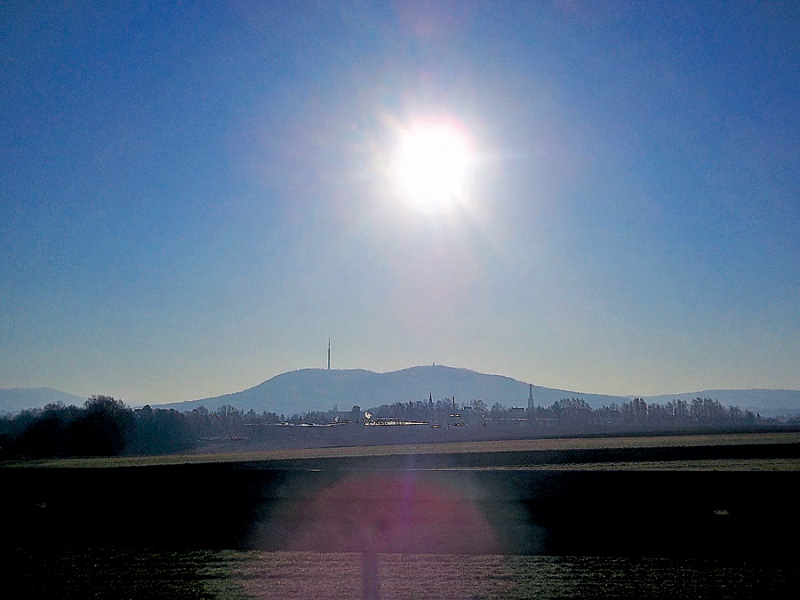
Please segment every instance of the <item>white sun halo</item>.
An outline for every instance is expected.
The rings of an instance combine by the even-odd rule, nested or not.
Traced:
[[[397,152],[393,167],[394,175],[399,193],[404,201],[420,211],[431,214],[446,212],[464,201],[467,193],[472,159],[472,155],[468,138],[463,130],[453,125],[445,123],[432,123],[413,126],[401,133]]]

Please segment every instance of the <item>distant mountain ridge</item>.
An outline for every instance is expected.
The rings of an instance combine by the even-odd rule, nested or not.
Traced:
[[[302,369],[277,375],[249,389],[224,395],[156,406],[186,411],[202,406],[212,411],[226,404],[245,411],[271,412],[288,417],[296,413],[331,410],[335,405],[343,412],[358,404],[363,409],[399,402],[438,400],[455,398],[458,404],[467,404],[478,398],[490,407],[496,402],[506,406],[527,407],[529,384],[506,376],[481,373],[467,369],[436,365],[412,367],[387,373],[378,373],[361,369],[340,370]],[[715,390],[644,397],[647,402],[664,404],[675,399],[689,401],[698,397],[710,397],[727,406],[736,406],[770,417],[800,414],[800,390],[752,390]],[[0,413],[15,413],[28,408],[39,408],[54,402],[82,406],[86,399],[48,388],[23,388],[19,389],[0,389]],[[581,398],[594,408],[627,402],[633,397],[594,394],[549,388],[533,385],[534,402],[538,406],[548,406],[563,398]]]
[[[508,377],[441,365],[413,366],[393,372],[379,373],[361,369],[347,370],[305,369],[280,374],[252,388],[220,396],[164,405],[179,410],[191,410],[202,405],[212,411],[226,403],[242,410],[267,411],[288,416],[313,410],[328,411],[335,405],[341,410],[348,410],[355,405],[365,408],[398,402],[437,400],[455,397],[458,404],[466,404],[477,398],[491,406],[496,402],[506,406],[526,407],[530,384]],[[800,413],[800,390],[716,390],[710,391],[646,397],[645,401],[664,403],[676,398],[687,400],[698,397],[712,397],[726,406],[733,405],[769,416],[774,416]],[[631,401],[631,397],[595,394],[549,388],[533,385],[534,403],[539,406],[549,406],[559,399],[580,397],[594,408]]]
[[[42,408],[48,404],[61,403],[65,405],[71,405],[82,406],[88,399],[49,388],[41,387],[39,388],[22,388],[0,389],[0,413],[17,413],[27,409]]]
[[[212,410],[227,404],[246,411],[252,409],[257,412],[267,411],[288,416],[313,410],[328,411],[335,405],[341,410],[349,410],[354,404],[364,408],[399,402],[437,400],[455,398],[460,405],[479,399],[490,406],[496,402],[509,406],[526,407],[530,384],[499,375],[482,374],[468,369],[432,365],[412,367],[394,372],[380,373],[360,369],[348,370],[305,369],[278,375],[254,387],[240,392],[209,398],[169,404],[163,406],[180,410],[190,410],[202,406]],[[534,403],[549,405],[559,399],[578,395],[574,392],[552,389],[533,385]],[[593,406],[625,401],[622,397],[588,394],[579,394]]]

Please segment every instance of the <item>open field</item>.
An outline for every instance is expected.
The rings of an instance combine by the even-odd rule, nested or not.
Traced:
[[[2,513],[17,516],[6,533],[5,542],[27,545],[70,544],[131,547],[159,546],[192,548],[355,551],[360,542],[347,528],[371,519],[380,530],[395,519],[394,512],[410,509],[395,505],[398,499],[413,490],[415,527],[401,538],[388,536],[385,551],[617,554],[621,553],[676,554],[687,544],[693,553],[773,553],[789,535],[800,535],[794,516],[795,506],[788,491],[798,487],[799,433],[749,435],[628,437],[481,442],[424,446],[345,448],[285,452],[52,461],[0,469],[0,480],[11,493],[0,498]],[[764,525],[780,517],[781,527]]]
[[[380,458],[387,467],[393,463],[403,466],[406,462],[403,457],[460,456],[459,468],[467,468],[470,456],[483,456],[476,466],[513,467],[525,468],[535,465],[549,465],[561,468],[634,468],[638,465],[646,469],[661,468],[721,469],[792,470],[800,469],[800,432],[757,433],[561,438],[461,442],[376,446],[360,446],[275,450],[248,449],[243,451],[209,452],[155,456],[136,456],[31,460],[0,463],[0,467],[89,468],[229,463],[261,463],[278,468],[285,466],[297,466],[307,463],[353,459]],[[565,459],[575,456],[587,456],[598,453],[613,460],[572,463]],[[727,454],[731,457],[708,459],[707,454]],[[653,452],[662,458],[658,461],[646,460]],[[525,454],[529,460],[516,463],[511,462]],[[687,459],[679,459],[680,452],[668,452],[682,450]],[[632,460],[619,460],[623,455]]]
[[[655,461],[649,460],[609,462],[563,463],[556,466],[544,464],[529,464],[511,465],[503,467],[491,467],[492,469],[519,470],[550,470],[554,468],[565,471],[606,471],[610,470],[619,471],[790,471],[800,471],[800,458],[744,458],[742,459],[723,459],[665,460]]]
[[[434,600],[449,599],[492,600],[593,598],[634,600],[703,598],[730,599],[794,598],[800,593],[800,569],[795,565],[773,565],[739,560],[614,557],[471,555],[414,555],[386,554],[379,557],[378,578],[382,600]],[[360,554],[347,553],[273,552],[247,551],[165,551],[152,549],[129,551],[91,549],[71,552],[22,552],[3,558],[8,572],[1,589],[8,598],[62,599],[211,600],[268,599],[272,600],[361,599]]]
[[[700,598],[796,597],[800,587],[796,545],[800,532],[793,492],[799,485],[800,433],[531,440],[152,457],[42,461],[0,467],[0,511],[6,518],[0,549],[0,562],[7,571],[3,596],[45,598],[357,598],[361,596],[360,560],[367,547],[377,554],[381,598]]]

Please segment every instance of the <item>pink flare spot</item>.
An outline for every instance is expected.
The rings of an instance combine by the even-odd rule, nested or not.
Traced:
[[[499,551],[497,535],[475,503],[456,490],[436,482],[400,475],[372,474],[360,474],[346,477],[319,492],[300,507],[301,515],[297,522],[296,535],[292,535],[288,545],[289,550],[356,552],[368,551],[398,553],[493,553]]]

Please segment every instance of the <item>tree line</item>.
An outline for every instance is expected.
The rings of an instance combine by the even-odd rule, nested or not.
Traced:
[[[438,401],[398,403],[383,405],[370,410],[376,415],[411,420],[417,420],[443,423],[455,417],[470,423],[482,421],[494,422],[515,421],[522,425],[537,427],[553,426],[590,432],[607,426],[628,427],[645,430],[690,427],[716,427],[756,425],[764,421],[759,415],[735,406],[724,407],[718,400],[705,397],[698,397],[688,401],[677,399],[662,404],[648,403],[643,398],[635,398],[620,405],[613,403],[594,410],[583,398],[563,398],[548,406],[539,405],[529,409],[509,407],[496,402],[489,408],[482,400],[474,400],[468,404],[456,405],[453,400],[443,399]]]
[[[109,396],[97,395],[87,400],[82,407],[51,404],[41,409],[26,410],[15,416],[0,417],[0,459],[88,456],[150,455],[187,451],[212,438],[240,435],[245,416],[231,406],[224,406],[213,412],[201,407],[190,412],[153,408],[148,405],[137,409],[130,408],[122,401]],[[263,413],[259,419],[277,422],[279,416],[272,413]]]
[[[656,403],[648,403],[641,398],[635,398],[620,405],[613,404],[593,410],[585,401],[579,398],[562,399],[556,402],[550,407],[537,407],[528,418],[576,423],[585,426],[619,426],[642,430],[653,430],[676,429],[691,427],[739,427],[756,425],[764,422],[759,415],[735,406],[724,406],[717,400],[706,397],[698,397],[688,401],[677,399],[662,404]]]
[[[456,404],[454,399],[400,402],[369,408],[364,411],[357,405],[347,410],[313,411],[285,416],[270,412],[242,411],[226,404],[213,411],[200,407],[188,412],[145,406],[134,410],[112,396],[91,396],[82,407],[51,404],[41,409],[27,410],[15,416],[0,417],[0,459],[87,456],[150,455],[188,451],[210,442],[255,440],[263,443],[287,435],[265,425],[356,425],[381,419],[425,423],[435,427],[460,427],[466,436],[470,430],[484,438],[516,431],[521,435],[575,434],[623,431],[660,431],[699,428],[745,428],[767,423],[759,415],[734,407],[725,407],[717,400],[699,397],[687,402],[677,399],[664,404],[648,403],[640,398],[594,409],[582,398],[564,398],[547,407],[511,408],[495,402],[491,407],[479,399],[466,404]],[[349,434],[341,430],[338,434],[345,442]],[[292,438],[300,445],[306,437]]]

